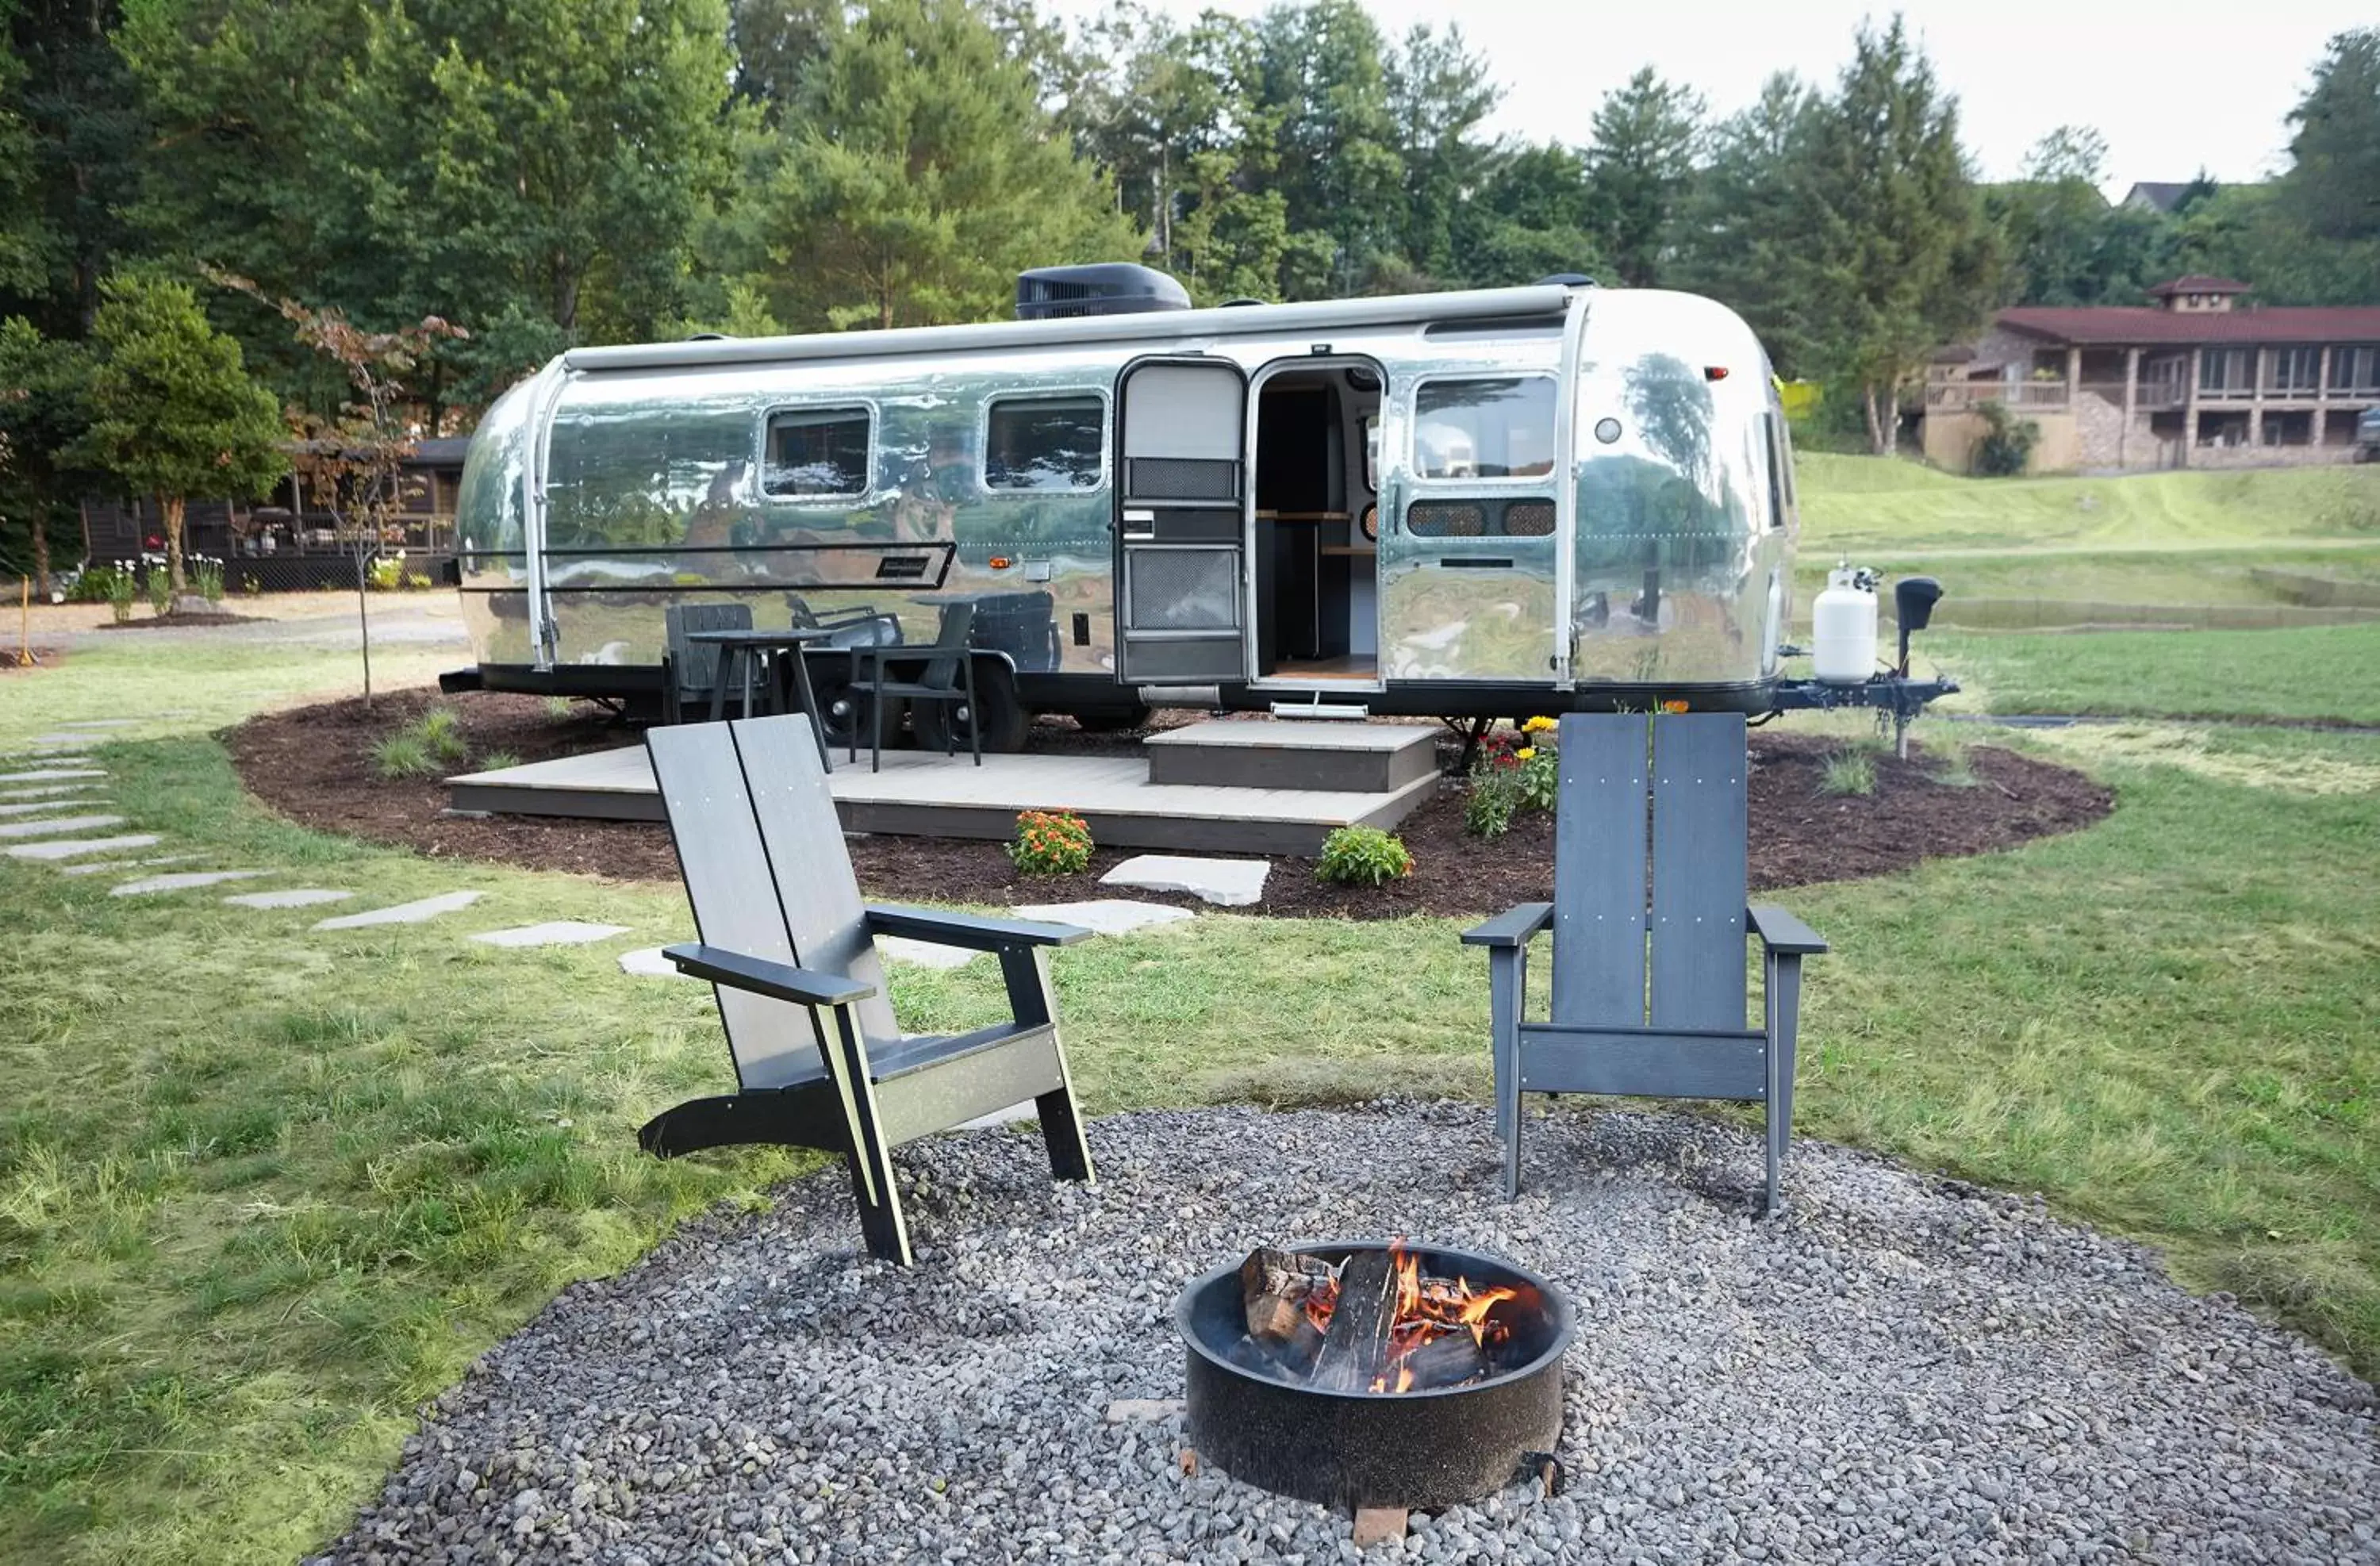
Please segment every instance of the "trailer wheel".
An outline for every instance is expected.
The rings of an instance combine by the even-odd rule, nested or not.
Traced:
[[[840,662],[827,667],[813,659],[809,671],[820,716],[821,731],[831,749],[847,747],[856,736],[864,746],[870,736],[872,698],[851,690],[847,667]]]
[[[962,753],[969,748],[971,728],[980,734],[980,748],[986,753],[1014,753],[1023,749],[1032,717],[1020,703],[1012,669],[999,659],[978,658],[974,669],[977,710],[969,712],[961,704],[942,701],[917,703],[910,715],[917,744],[922,748],[938,751],[946,746]]]

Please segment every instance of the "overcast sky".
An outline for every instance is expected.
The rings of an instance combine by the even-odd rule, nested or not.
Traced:
[[[2374,0],[2276,0],[2218,6],[2210,0],[1910,0],[1901,9],[1921,36],[1942,80],[1961,100],[1962,137],[1987,180],[2015,176],[2034,140],[2061,122],[2095,125],[2109,142],[2108,194],[2119,198],[2133,180],[2187,180],[2203,166],[2219,181],[2250,181],[2278,170],[2289,137],[2283,117],[2298,100],[2329,36],[2380,18]],[[1584,140],[1594,104],[1644,64],[1704,93],[1715,114],[1730,113],[1750,102],[1766,75],[1779,68],[1830,81],[1848,57],[1852,34],[1863,16],[1888,17],[1891,7],[1847,0],[1631,0],[1614,4],[1364,0],[1391,36],[1417,23],[1458,22],[1505,92],[1490,128],[1537,140]],[[1211,5],[1245,15],[1263,9],[1263,0],[1148,0],[1186,20]],[[1058,0],[1057,9],[1077,17],[1099,9],[1096,0]]]

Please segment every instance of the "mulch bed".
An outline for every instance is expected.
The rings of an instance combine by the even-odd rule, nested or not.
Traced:
[[[2112,793],[2076,771],[1989,747],[1970,747],[1971,786],[1940,782],[1922,748],[1911,762],[1879,755],[1872,795],[1827,796],[1817,783],[1832,742],[1763,728],[1752,735],[1751,877],[1756,891],[1888,874],[1930,858],[1987,853],[2092,824],[2112,808]],[[355,699],[264,715],[230,731],[226,740],[246,786],[272,807],[307,825],[445,857],[472,858],[628,880],[675,880],[678,869],[666,831],[657,824],[445,816],[446,790],[437,781],[381,781],[370,769],[373,742],[416,719],[438,697],[411,689],[377,698],[369,712]],[[1551,896],[1553,821],[1548,813],[1524,813],[1507,836],[1487,844],[1463,832],[1463,789],[1451,782],[1397,829],[1417,862],[1413,875],[1380,889],[1350,889],[1318,881],[1305,860],[1279,860],[1255,913],[1305,917],[1472,916]],[[937,899],[1002,905],[1121,894],[1201,908],[1195,897],[1099,888],[1098,877],[1137,851],[1099,849],[1085,875],[1054,879],[1020,876],[995,843],[872,835],[849,840],[860,884],[871,895],[901,898],[929,887]],[[483,692],[453,701],[475,759],[502,750],[527,763],[636,742],[638,732],[582,703],[560,717],[543,698]],[[1034,749],[1107,754],[1138,749],[1138,735],[1087,734],[1059,719],[1036,725]]]

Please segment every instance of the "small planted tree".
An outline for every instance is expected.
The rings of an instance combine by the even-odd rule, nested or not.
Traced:
[[[262,494],[287,470],[282,426],[270,394],[247,376],[237,342],[213,330],[189,288],[168,280],[121,273],[104,280],[90,338],[95,353],[87,395],[90,422],[75,451],[79,458],[117,480],[128,493],[153,497],[163,517],[167,576],[175,608],[204,609],[202,601],[185,604],[184,525],[189,498],[247,499]]]
[[[405,464],[418,446],[403,377],[413,371],[439,338],[465,339],[468,333],[435,316],[391,332],[364,332],[334,308],[313,309],[292,299],[270,297],[249,279],[211,272],[212,280],[264,302],[292,323],[298,340],[337,365],[352,394],[331,419],[295,407],[286,412],[297,471],[309,488],[331,508],[335,530],[354,566],[362,648],[365,705],[370,704],[368,590],[371,564],[395,525]]]
[[[2010,477],[2022,474],[2042,431],[2037,422],[2016,418],[2004,405],[1994,399],[1979,403],[1975,409],[1985,427],[1972,452],[1973,472],[1981,477]]]

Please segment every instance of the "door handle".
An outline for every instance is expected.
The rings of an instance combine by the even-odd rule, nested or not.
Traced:
[[[1510,557],[1474,556],[1470,555],[1450,555],[1441,557],[1438,564],[1446,569],[1511,570],[1515,562]]]

